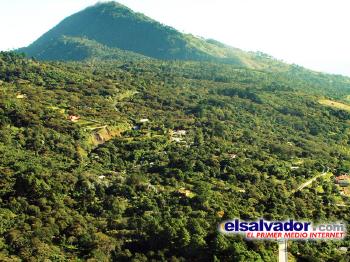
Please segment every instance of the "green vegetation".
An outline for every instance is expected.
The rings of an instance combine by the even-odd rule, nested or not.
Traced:
[[[317,222],[340,220],[349,222],[348,197],[340,195],[339,190],[330,179],[324,178],[293,194],[289,194],[303,183],[321,172],[326,165],[337,175],[350,169],[349,134],[349,112],[317,103],[328,93],[331,99],[349,96],[348,79],[321,75],[317,82],[304,72],[275,72],[238,68],[234,66],[192,62],[171,62],[142,60],[129,62],[122,59],[106,62],[82,63],[38,62],[13,53],[0,53],[0,137],[1,215],[0,261],[86,261],[248,261],[276,261],[277,243],[246,241],[240,237],[227,237],[217,233],[217,223],[232,218],[253,219],[264,217],[271,220],[292,218]],[[291,242],[290,252],[297,261],[346,261],[348,254],[337,250],[341,246],[349,246],[349,239],[338,242]],[[72,122],[67,118],[71,115],[80,116],[79,120]],[[173,139],[180,130],[186,131],[178,135],[180,142]],[[333,85],[327,85],[329,78],[333,78]]]
[[[149,57],[168,60],[194,60],[226,63],[238,66],[259,69],[272,68],[282,70],[287,67],[283,63],[260,53],[248,53],[238,49],[227,46],[214,40],[207,40],[192,36],[183,34],[173,28],[166,26],[139,13],[134,12],[128,8],[115,2],[99,3],[67,18],[28,47],[19,50],[40,60],[58,60],[69,61],[114,59],[128,55],[136,59],[142,55]]]
[[[350,171],[350,112],[347,107],[350,95],[350,79],[342,76],[322,74],[294,65],[287,65],[263,53],[248,53],[212,40],[207,40],[183,34],[114,2],[97,4],[67,18],[28,47],[20,50],[30,57],[10,52],[0,52],[0,261],[276,261],[277,242],[245,241],[241,236],[223,236],[217,230],[217,225],[224,220],[236,218],[251,220],[263,217],[269,220],[297,219],[316,222],[349,221],[350,190],[334,184],[334,177]],[[350,240],[335,242],[291,242],[290,250],[293,261],[348,261],[349,252],[339,251],[339,247],[349,247]],[[37,60],[55,60],[41,63]],[[331,172],[323,174],[327,167]]]
[[[129,61],[146,59],[150,59],[146,57],[129,51],[125,51],[117,48],[111,48],[101,44],[93,40],[88,39],[83,37],[75,37],[61,36],[54,40],[46,43],[45,47],[40,49],[39,53],[28,53],[26,49],[22,49],[22,51],[39,59],[51,60],[74,61],[80,61],[90,59],[92,63],[97,60],[109,60],[118,59],[123,60],[127,59]]]

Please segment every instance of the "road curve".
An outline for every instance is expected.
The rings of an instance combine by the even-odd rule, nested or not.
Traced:
[[[302,184],[295,190],[292,192],[294,193],[303,189],[308,186],[313,182],[319,178],[325,176],[327,173],[328,175],[329,169],[328,167],[326,172],[325,170],[323,173],[322,173],[310,179]]]

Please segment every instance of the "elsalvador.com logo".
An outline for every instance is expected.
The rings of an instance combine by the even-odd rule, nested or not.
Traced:
[[[340,240],[346,237],[346,227],[345,223],[341,222],[322,224],[314,225],[310,222],[290,220],[286,221],[269,221],[262,219],[255,221],[242,221],[239,219],[234,219],[223,222],[219,225],[219,231],[225,234],[244,234],[249,239],[272,239],[274,240],[283,238],[286,239],[301,239],[299,240],[308,239],[327,239]]]

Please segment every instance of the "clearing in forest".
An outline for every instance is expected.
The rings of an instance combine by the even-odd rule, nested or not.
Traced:
[[[323,105],[339,109],[343,110],[350,111],[350,105],[345,104],[343,103],[330,100],[326,99],[321,99],[323,100],[319,100],[319,103]]]

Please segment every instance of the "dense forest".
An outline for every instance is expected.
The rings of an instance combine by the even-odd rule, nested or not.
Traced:
[[[195,62],[163,61],[144,59],[127,59],[118,53],[119,59],[107,62],[92,60],[84,62],[41,62],[13,53],[0,53],[0,214],[1,218],[0,261],[276,261],[277,243],[272,241],[246,241],[242,236],[226,236],[217,231],[218,224],[226,219],[239,218],[251,220],[263,217],[272,220],[283,220],[291,218],[315,222],[344,221],[349,224],[349,199],[333,181],[334,176],[350,171],[350,114],[348,110],[319,103],[321,99],[335,100],[345,104],[350,93],[348,78],[314,73],[295,66],[283,71],[257,70],[228,65]],[[350,241],[347,237],[344,241],[289,241],[290,258],[294,261],[348,261],[350,253],[338,248],[350,246]],[[322,172],[326,167],[330,170],[329,176],[317,180],[303,190],[295,191],[300,184]]]

